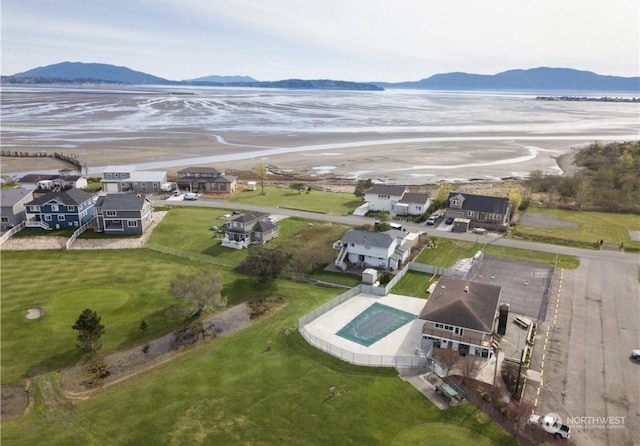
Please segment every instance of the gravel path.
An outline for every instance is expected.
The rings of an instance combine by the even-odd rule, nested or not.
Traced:
[[[165,210],[160,212],[154,212],[154,220],[152,224],[142,236],[138,238],[122,238],[86,239],[78,238],[70,247],[71,250],[90,250],[113,249],[125,249],[142,248],[159,222],[164,218],[167,213]],[[0,246],[0,250],[59,250],[64,249],[67,238],[63,237],[35,236],[33,237],[13,237],[9,239]]]

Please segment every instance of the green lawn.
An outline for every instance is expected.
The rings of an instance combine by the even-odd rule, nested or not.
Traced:
[[[421,298],[428,298],[427,290],[435,276],[432,275],[409,270],[392,289],[390,293]]]
[[[304,193],[300,194],[296,191],[286,188],[281,188],[265,186],[263,195],[259,185],[256,191],[251,191],[245,190],[234,195],[226,201],[230,203],[240,203],[271,207],[277,207],[335,215],[347,215],[363,203],[352,193],[344,193],[313,191],[308,194]]]
[[[577,228],[545,228],[529,226],[519,224],[515,227],[514,236],[529,237],[542,241],[572,244],[570,243],[587,244],[595,247],[598,241],[602,240],[607,244],[618,246],[622,243],[626,249],[640,250],[640,241],[632,241],[629,235],[629,230],[640,231],[640,216],[631,214],[616,214],[600,212],[585,212],[556,209],[536,208],[529,208],[526,213],[538,213],[552,215],[562,222],[577,223]]]
[[[425,441],[427,437],[450,444],[516,445],[509,435],[469,404],[441,412],[409,384],[398,378],[395,370],[351,366],[312,347],[296,332],[286,336],[285,329],[295,327],[299,317],[332,297],[334,290],[279,281],[277,293],[288,296],[289,304],[279,312],[241,331],[232,337],[209,341],[148,372],[131,378],[88,399],[51,407],[34,387],[32,394],[37,398],[33,409],[17,420],[2,423],[1,440],[7,444],[96,445],[101,444],[204,444],[317,445],[406,444],[405,440]],[[328,388],[336,386],[336,396],[328,399]],[[272,341],[272,350],[264,351],[265,341]],[[54,381],[55,375],[49,374],[45,378]]]
[[[479,250],[485,248],[485,253],[488,255],[531,261],[550,265],[554,265],[557,257],[557,265],[562,268],[571,269],[577,268],[579,264],[579,260],[572,256],[562,255],[558,255],[551,253],[491,245],[485,246],[479,243],[439,238],[433,238],[437,247],[429,249],[424,249],[422,253],[416,258],[416,262],[423,263],[448,268],[454,265],[457,260],[464,258],[471,258]]]

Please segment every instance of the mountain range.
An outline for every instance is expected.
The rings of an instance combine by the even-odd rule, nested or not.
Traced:
[[[339,80],[317,79],[312,80],[290,79],[275,81],[259,81],[248,76],[221,76],[213,75],[187,80],[178,81],[170,80],[133,70],[129,68],[99,63],[64,62],[36,68],[9,76],[2,76],[2,83],[21,84],[83,84],[92,83],[146,85],[188,85],[303,89],[364,90],[373,91],[387,89],[472,90],[557,91],[640,92],[640,77],[625,77],[600,75],[592,72],[565,68],[554,68],[544,67],[522,70],[511,70],[492,75],[471,74],[460,72],[437,74],[421,80],[392,83],[375,81],[363,83]]]

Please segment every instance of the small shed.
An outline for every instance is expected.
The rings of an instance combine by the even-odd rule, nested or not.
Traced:
[[[470,219],[459,218],[455,218],[453,223],[452,232],[465,232],[469,231]]]
[[[376,270],[372,268],[366,268],[362,273],[362,282],[366,284],[372,285],[373,284],[377,281],[377,270]]]
[[[257,183],[254,181],[250,181],[248,182],[247,183],[247,188],[245,188],[249,191],[255,191],[257,187]]]

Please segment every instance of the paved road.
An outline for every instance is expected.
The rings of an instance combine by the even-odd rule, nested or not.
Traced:
[[[546,321],[540,325],[531,368],[542,372],[542,386],[528,385],[526,399],[538,398],[538,413],[556,412],[567,421],[572,418],[572,435],[580,445],[640,445],[640,365],[629,360],[630,349],[640,348],[640,286],[638,282],[640,256],[617,251],[589,250],[508,239],[493,234],[481,235],[444,232],[428,226],[406,223],[408,230],[425,232],[434,236],[577,256],[580,260],[580,267],[575,270],[560,271],[556,274]],[[367,217],[325,215],[287,209],[231,204],[232,209],[264,212],[355,225],[373,222]],[[229,208],[230,203],[220,200],[201,199],[195,202],[171,202],[177,205]],[[155,205],[169,204],[159,200]],[[544,349],[545,337],[548,345]]]

